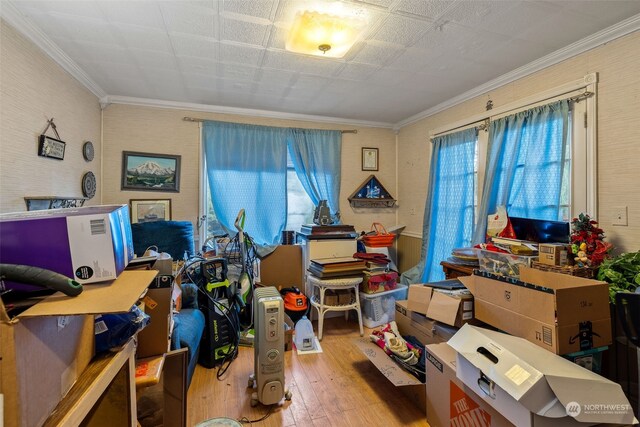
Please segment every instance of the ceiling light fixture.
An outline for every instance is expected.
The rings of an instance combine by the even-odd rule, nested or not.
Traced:
[[[356,16],[342,16],[311,11],[304,11],[297,13],[286,43],[286,50],[293,52],[335,58],[342,58],[355,43],[367,24],[364,18]]]

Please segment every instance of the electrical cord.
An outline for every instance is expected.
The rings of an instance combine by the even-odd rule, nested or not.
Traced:
[[[266,419],[272,414],[272,410],[275,405],[271,404],[273,405],[270,405],[266,414],[262,417],[258,419],[253,420],[249,420],[247,417],[243,417],[237,420],[239,422],[243,424],[251,424],[262,421]]]

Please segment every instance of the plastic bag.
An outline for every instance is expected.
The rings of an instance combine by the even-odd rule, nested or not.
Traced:
[[[150,321],[150,317],[142,311],[139,307],[134,305],[127,313],[97,315],[94,322],[95,332],[95,347],[96,353],[100,353],[115,347],[119,347],[125,344],[128,339],[148,325]]]
[[[506,207],[504,206],[498,206],[496,213],[488,216],[487,231],[487,237],[496,237],[496,236],[508,238],[516,238],[516,236],[510,221],[507,214]]]

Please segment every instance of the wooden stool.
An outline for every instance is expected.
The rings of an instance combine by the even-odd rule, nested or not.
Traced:
[[[362,277],[355,277],[328,279],[321,279],[308,273],[307,280],[307,289],[311,289],[311,295],[310,299],[311,305],[317,309],[318,315],[318,339],[322,341],[323,329],[323,322],[325,313],[331,311],[345,311],[345,320],[348,315],[348,311],[353,309],[357,311],[359,321],[360,335],[364,335],[362,318],[359,295],[359,286],[363,279]],[[349,304],[337,305],[325,305],[325,292],[327,289],[340,290],[353,289],[355,296]],[[315,286],[319,291],[319,295],[316,295]]]

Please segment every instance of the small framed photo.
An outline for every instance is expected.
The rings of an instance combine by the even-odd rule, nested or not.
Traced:
[[[362,147],[362,171],[378,171],[378,148]]]
[[[172,155],[158,154],[123,151],[122,170],[122,178],[121,189],[126,190],[179,192],[180,170],[181,155]]]
[[[66,144],[64,141],[44,135],[40,135],[39,140],[38,155],[43,157],[47,157],[59,160],[63,160],[64,158]]]
[[[139,223],[171,220],[171,199],[130,199],[131,211],[131,223]]]

